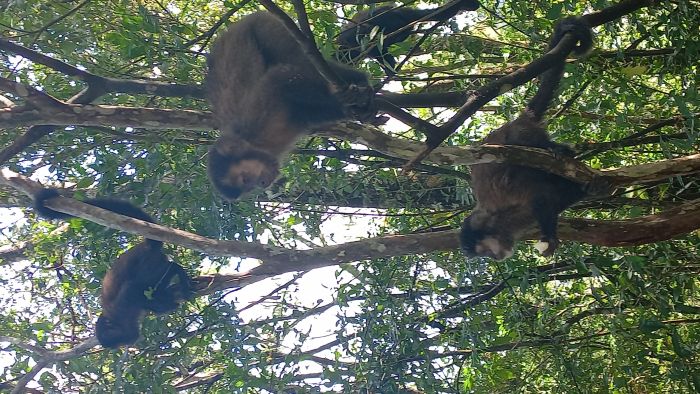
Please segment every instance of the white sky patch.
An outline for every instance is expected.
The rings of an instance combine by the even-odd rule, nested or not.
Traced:
[[[29,66],[30,62],[24,58],[20,56],[15,55],[11,55],[7,57],[10,64],[10,68],[14,70],[25,68]]]
[[[179,15],[181,13],[181,9],[174,3],[168,3],[166,7],[166,9],[170,12],[175,15]]]
[[[292,293],[285,296],[286,301],[292,303],[298,308],[312,308],[333,303],[340,284],[346,284],[356,280],[350,273],[344,271],[338,274],[339,266],[331,266],[311,270],[286,289]],[[341,212],[360,213],[364,215],[329,215],[327,220],[321,225],[321,233],[325,235],[324,242],[317,238],[312,240],[315,244],[335,245],[367,238],[376,235],[384,218],[372,215],[378,213],[376,209],[338,208],[330,208]],[[280,351],[287,351],[298,346],[304,351],[311,350],[336,339],[336,329],[337,317],[341,310],[338,306],[332,306],[321,313],[312,315],[298,323],[282,342]],[[231,294],[226,300],[234,302],[238,310],[259,301],[278,287],[291,280],[298,272],[293,272],[271,278],[249,285],[238,291]],[[275,294],[267,300],[240,313],[239,317],[246,323],[272,317],[280,296]],[[243,259],[240,263],[240,273],[259,265],[261,261],[254,259]],[[313,362],[303,364],[304,373],[318,372],[322,370],[321,366]],[[344,313],[360,312],[359,302],[353,302],[343,309]],[[297,332],[308,333],[308,339],[302,344],[298,343]],[[334,359],[334,350],[326,350],[317,354],[330,359]],[[263,233],[257,241],[265,244],[269,239],[269,234]],[[225,269],[235,267],[239,264],[230,264],[220,273],[233,273],[237,271]],[[298,244],[297,250],[310,249],[302,244]],[[308,238],[299,227],[300,236]],[[284,213],[279,219],[284,219],[290,213]]]

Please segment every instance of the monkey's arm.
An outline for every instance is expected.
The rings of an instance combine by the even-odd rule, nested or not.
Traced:
[[[266,90],[266,94],[275,95],[286,104],[289,120],[296,124],[304,126],[336,121],[344,117],[342,106],[336,97],[332,95],[325,80],[317,78],[296,66],[286,64],[273,67],[269,69],[260,85]]]
[[[532,116],[533,120],[538,121],[542,119],[551,101],[563,75],[566,61],[562,60],[553,65],[550,69],[540,76],[540,84],[537,92],[529,102],[527,106],[526,111]],[[573,53],[578,54],[584,54],[593,46],[593,34],[591,29],[587,22],[583,19],[578,17],[568,17],[559,21],[556,26],[548,47],[549,50],[554,49],[567,32],[573,34],[579,42]]]
[[[559,241],[557,236],[558,212],[551,202],[545,199],[537,198],[533,203],[532,209],[533,213],[541,232],[540,242],[547,245],[542,245],[542,249],[540,251],[543,256],[552,256],[559,245]]]

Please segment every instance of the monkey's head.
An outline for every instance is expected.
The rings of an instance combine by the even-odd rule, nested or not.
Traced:
[[[496,260],[503,260],[512,256],[514,252],[514,239],[513,234],[505,229],[492,228],[489,224],[489,219],[485,216],[486,214],[475,210],[472,214],[465,219],[463,223],[460,235],[460,242],[463,253],[469,258],[479,256],[492,258]]]
[[[117,319],[113,319],[107,316],[103,313],[98,319],[96,325],[96,336],[99,342],[103,347],[115,349],[123,345],[127,345],[135,343],[139,337],[139,322],[138,318],[130,318],[127,316]]]
[[[256,188],[266,188],[279,176],[279,162],[274,156],[263,150],[256,148],[244,141],[240,140],[233,142],[231,138],[221,137],[210,149],[208,155],[208,175],[215,188],[228,200],[235,200],[240,196]]]

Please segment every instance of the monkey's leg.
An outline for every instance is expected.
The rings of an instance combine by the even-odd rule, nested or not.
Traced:
[[[143,307],[157,314],[161,314],[173,311],[179,307],[179,301],[188,299],[193,295],[191,279],[184,269],[178,264],[173,262],[169,262],[168,270],[163,276],[155,290],[150,295],[150,297],[146,297],[146,303]],[[177,277],[177,282],[173,283],[173,279]]]
[[[320,75],[312,78],[308,70],[301,70],[297,67],[286,64],[273,66],[267,71],[264,78],[259,85],[265,90],[264,95],[281,98],[286,107],[289,119],[297,124],[304,125],[319,124],[341,120],[344,116],[341,104],[331,93],[326,82]]]
[[[540,240],[541,244],[537,247],[541,252],[542,255],[547,257],[553,255],[559,244],[559,241],[557,235],[558,213],[555,208],[553,203],[545,198],[535,198],[532,209],[533,214],[540,228],[541,234]]]
[[[175,292],[169,288],[154,291],[151,296],[146,302],[144,305],[144,309],[151,311],[157,314],[164,314],[176,310],[179,306]]]
[[[186,300],[193,296],[194,293],[192,280],[186,271],[178,264],[173,262],[173,266],[170,270],[174,270],[175,275],[177,275],[179,280],[176,287],[176,296],[180,299]]]
[[[174,288],[179,286],[179,284],[173,285],[170,283],[174,274],[167,273],[162,282],[149,294],[145,294],[144,309],[151,311],[157,314],[164,314],[175,310],[178,308],[179,304],[176,292]]]

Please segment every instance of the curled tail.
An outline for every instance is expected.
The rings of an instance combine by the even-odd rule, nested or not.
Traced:
[[[142,209],[127,201],[108,198],[97,198],[93,199],[88,199],[82,202],[119,214],[152,223],[156,223],[154,219]],[[53,210],[45,205],[45,201],[61,196],[57,188],[45,188],[37,192],[33,197],[33,208],[39,216],[50,219],[60,219],[64,220],[76,217],[75,216]],[[159,241],[146,239],[152,247],[162,247],[162,241]]]
[[[528,104],[526,110],[537,122],[542,119],[551,101],[563,75],[565,64],[565,60],[558,61],[540,76],[540,82],[538,91]],[[571,33],[577,38],[578,42],[571,52],[577,55],[582,55],[588,52],[593,46],[593,34],[591,28],[587,22],[581,18],[577,17],[568,17],[561,20],[556,24],[554,32],[550,40],[548,50],[554,49],[566,33]]]

